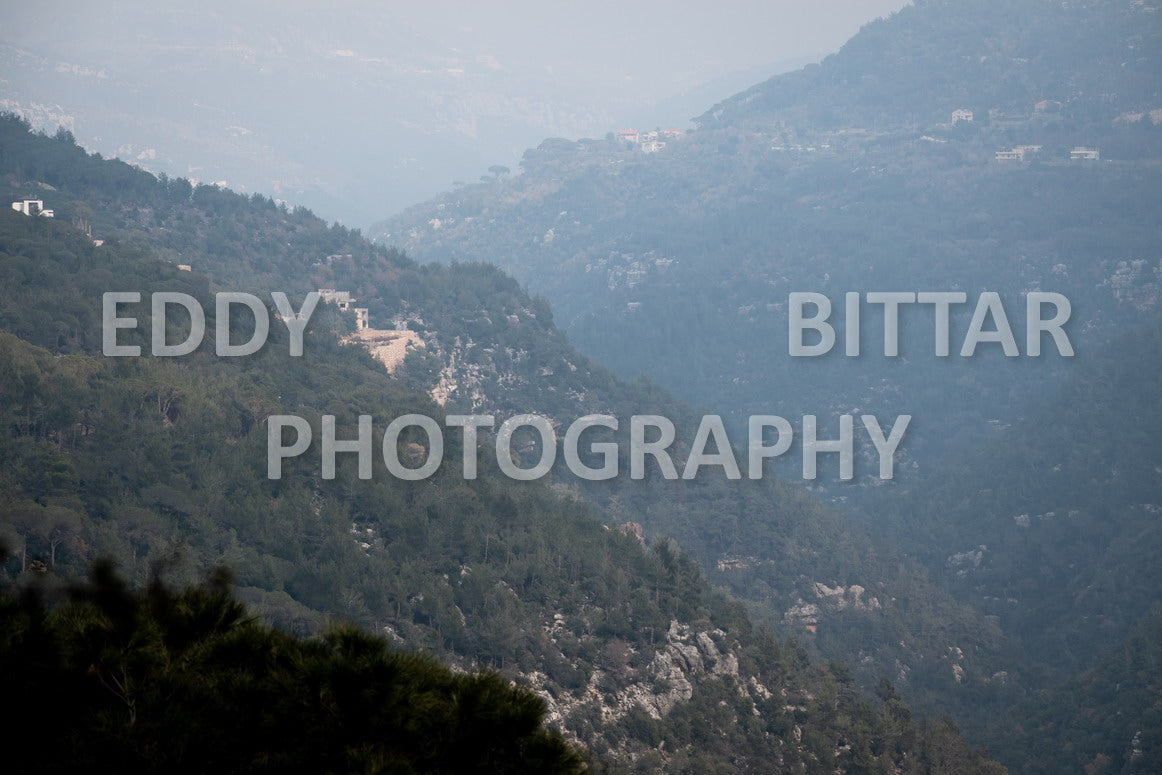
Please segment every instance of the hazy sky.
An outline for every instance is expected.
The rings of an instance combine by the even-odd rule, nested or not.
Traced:
[[[4,4],[0,12],[0,109],[17,109],[41,126],[67,125],[85,147],[167,173],[228,182],[232,187],[281,197],[352,225],[366,224],[447,188],[454,179],[474,180],[491,164],[515,165],[524,151],[547,137],[601,136],[631,120],[645,126],[676,125],[803,57],[820,57],[836,50],[865,23],[903,7],[903,0],[865,0],[669,2],[634,0],[468,2],[464,0],[329,3],[318,0],[213,0],[192,5],[153,0],[113,3],[40,1]]]
[[[456,49],[470,56],[494,57],[497,67],[607,76],[640,81],[641,96],[659,99],[669,95],[651,92],[651,81],[661,88],[680,81],[690,85],[733,71],[806,55],[826,54],[836,49],[864,23],[906,5],[899,0],[736,0],[664,2],[660,0],[557,2],[538,0],[508,0],[501,2],[442,0],[331,3],[299,0],[197,3],[149,2],[95,3],[85,0],[7,3],[0,12],[0,40],[63,54],[119,50],[122,55],[137,40],[157,39],[200,46],[217,37],[220,43],[232,38],[247,44],[262,44],[258,25],[323,37],[359,54],[379,56],[384,23],[441,47],[434,54]]]

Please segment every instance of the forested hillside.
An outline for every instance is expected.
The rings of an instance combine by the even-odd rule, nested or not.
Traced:
[[[279,288],[299,293],[322,287],[349,289],[370,308],[373,325],[405,326],[421,333],[427,346],[411,354],[397,375],[401,383],[443,396],[445,412],[488,411],[503,417],[535,410],[564,425],[588,413],[605,412],[621,418],[622,458],[630,414],[651,412],[672,418],[679,431],[674,453],[679,462],[688,453],[697,419],[692,409],[646,383],[625,384],[569,347],[543,301],[530,300],[510,278],[485,265],[418,266],[398,253],[369,245],[352,232],[328,226],[304,211],[286,212],[263,199],[242,197],[210,187],[188,188],[183,181],[157,181],[125,166],[88,157],[64,135],[53,140],[30,135],[17,123],[6,123],[11,175],[30,175],[55,187],[58,210],[83,212],[96,223],[94,235],[114,235],[126,245],[162,244],[169,260],[187,263],[229,287],[264,292]],[[674,538],[714,581],[751,602],[753,614],[785,635],[797,636],[816,656],[848,662],[859,684],[869,693],[887,675],[923,714],[950,713],[963,722],[985,701],[1004,703],[1024,691],[1018,677],[1022,671],[995,624],[937,587],[922,568],[903,559],[897,550],[872,544],[866,535],[797,490],[769,476],[759,482],[730,482],[711,472],[690,481],[668,481],[653,473],[642,481],[583,482],[568,475],[558,456],[556,486],[594,505],[607,525],[641,526],[644,539]],[[92,297],[78,294],[76,304],[41,304],[33,294],[9,301],[25,310],[13,319],[53,312],[88,317],[71,327],[93,347],[99,345]],[[308,377],[332,390],[349,379],[337,371]],[[62,275],[42,284],[46,294],[69,285]],[[52,335],[33,341],[44,346],[77,346]],[[117,186],[94,185],[106,167]],[[364,407],[351,403],[350,423]],[[524,455],[529,466],[538,456],[534,448]],[[1011,684],[993,679],[999,673],[1014,677]],[[188,283],[190,274],[171,273]]]
[[[1029,772],[1058,772],[1109,759],[1110,771],[1149,772],[1156,770],[1162,706],[1162,666],[1146,634],[1157,631],[1159,592],[1155,582],[1162,545],[1162,417],[1157,364],[1162,363],[1162,323],[1155,317],[1117,336],[1109,346],[1091,355],[1073,378],[1050,390],[1043,404],[957,463],[948,462],[905,492],[871,500],[865,518],[880,538],[926,563],[954,594],[996,620],[1036,660],[1045,690],[994,719],[983,739],[1007,761],[1031,750],[1040,754],[1026,766]]]
[[[1159,283],[1157,209],[1162,190],[1162,100],[1155,93],[1161,40],[1157,13],[1131,2],[987,2],[924,2],[865,28],[840,52],[813,68],[773,79],[724,103],[703,118],[703,127],[651,153],[618,139],[546,142],[525,154],[523,174],[453,191],[383,222],[373,236],[424,261],[491,261],[548,297],[563,328],[578,348],[627,377],[643,374],[690,401],[743,419],[750,414],[913,413],[917,419],[902,453],[907,465],[922,468],[949,453],[986,440],[993,429],[1010,421],[1073,365],[1051,349],[1041,359],[1001,358],[995,346],[968,360],[957,356],[978,293],[997,290],[1019,330],[1027,290],[1056,290],[1075,302],[1070,332],[1079,350],[1099,347],[1109,332],[1154,304]],[[885,356],[880,339],[883,309],[864,304],[860,357],[789,358],[787,350],[788,293],[813,290],[831,297],[843,333],[842,293],[885,290],[963,291],[970,303],[952,308],[952,358],[933,357],[933,313],[919,305],[903,310],[900,356]],[[835,497],[861,498],[868,482],[832,490]],[[1097,161],[1070,160],[1076,147],[1093,147]],[[1019,147],[1023,160],[997,160],[996,152]],[[908,109],[909,101],[939,101],[940,109]],[[968,109],[974,120],[951,121],[957,109]],[[986,73],[964,63],[983,60]],[[823,122],[812,105],[834,116]]]
[[[142,585],[159,561],[184,585],[218,563],[234,570],[239,598],[279,627],[305,637],[333,618],[351,622],[408,650],[427,650],[459,668],[489,667],[536,690],[547,703],[548,721],[587,746],[594,763],[628,771],[672,771],[996,770],[945,722],[917,723],[887,682],[873,701],[861,694],[848,667],[813,661],[807,650],[752,624],[743,605],[711,587],[683,548],[652,533],[648,547],[627,531],[608,529],[597,507],[546,483],[512,483],[482,454],[480,478],[467,481],[451,462],[430,479],[407,483],[378,470],[371,480],[359,480],[352,456],[342,457],[335,480],[320,478],[318,442],[274,481],[266,477],[266,419],[274,413],[304,415],[319,436],[321,415],[335,415],[341,428],[353,428],[358,414],[372,415],[377,425],[411,411],[442,418],[445,411],[425,393],[457,344],[471,338],[496,355],[476,393],[495,411],[564,411],[675,402],[659,393],[622,384],[566,347],[543,302],[532,301],[498,271],[480,266],[426,268],[300,211],[288,212],[268,200],[151,177],[121,164],[86,156],[66,134],[45,138],[6,117],[0,152],[6,194],[44,198],[57,212],[54,220],[0,212],[0,270],[9,293],[0,301],[3,433],[0,449],[4,540],[13,551],[3,568],[14,583],[79,577],[95,557],[111,556],[130,580]],[[198,298],[211,331],[217,322],[211,294],[220,290],[287,291],[297,308],[305,291],[321,287],[349,289],[370,306],[373,321],[411,323],[428,344],[392,377],[362,349],[338,341],[353,322],[332,307],[321,307],[309,329],[303,358],[290,357],[285,327],[274,322],[267,347],[246,358],[216,358],[211,340],[183,358],[106,358],[101,353],[100,294],[108,290],[181,291]],[[122,332],[121,342],[148,345],[149,306],[141,305],[136,332]],[[542,373],[545,365],[588,382],[584,395]],[[237,342],[252,324],[242,316],[229,322]],[[23,635],[6,640],[19,665]],[[451,434],[447,461],[461,460]],[[170,342],[181,336],[182,323],[172,323]]]
[[[829,602],[844,601],[811,639],[815,647],[858,664],[865,656],[904,687],[939,687],[941,702],[1015,769],[1037,772],[1088,765],[1149,772],[1149,753],[1129,759],[1132,738],[1151,741],[1158,699],[1156,664],[1146,659],[1138,689],[1112,702],[1141,729],[1087,724],[1085,712],[1055,718],[1043,738],[1009,731],[1029,708],[1022,696],[1104,707],[1105,683],[1075,678],[1122,644],[1157,602],[1159,377],[1157,346],[1162,194],[1162,21],[1150,5],[1124,0],[930,1],[871,24],[822,64],[769,80],[707,110],[695,132],[573,141],[550,139],[525,154],[521,174],[460,188],[388,219],[373,230],[377,241],[402,248],[422,261],[492,261],[550,300],[561,327],[578,348],[628,378],[643,375],[697,405],[730,416],[737,428],[752,414],[914,416],[890,485],[874,480],[874,458],[862,453],[850,484],[826,467],[810,490],[872,531],[877,552],[853,562],[841,547],[795,571],[806,584],[787,597],[787,579],[766,568],[795,566],[796,531],[779,518],[723,520],[703,559],[737,593],[803,625]],[[936,356],[933,310],[919,305],[900,308],[900,354],[884,352],[885,309],[861,299],[860,356],[844,356],[844,293],[955,290],[969,299],[950,313],[950,357]],[[839,345],[826,358],[788,356],[789,293],[815,291],[831,299]],[[1059,292],[1071,301],[1069,358],[1052,346],[1029,358],[1022,328],[1031,291]],[[911,643],[952,622],[972,623],[925,642],[945,641],[943,656],[922,648],[891,671],[882,614],[854,620],[867,594],[907,610]],[[1007,357],[996,344],[960,356],[977,297],[999,292],[1020,353]],[[879,592],[897,561],[911,578],[911,559],[923,562],[937,585],[965,604],[964,614],[918,614],[928,595]],[[1088,742],[1066,753],[1057,742],[1073,735]],[[793,452],[783,474],[799,476]],[[858,532],[840,516],[844,536]],[[829,526],[826,516],[800,523]]]
[[[1047,775],[1064,771],[1154,773],[1162,769],[1161,751],[1162,709],[1158,699],[1160,688],[1158,675],[1162,665],[1162,613],[1156,607],[1139,620],[1126,640],[1104,650],[1091,667],[1054,690],[1040,693],[1013,709],[1005,729],[1006,748],[1042,752],[1038,759],[1029,761],[1023,771]]]

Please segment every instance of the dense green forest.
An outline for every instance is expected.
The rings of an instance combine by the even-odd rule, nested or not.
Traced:
[[[1053,389],[1042,403],[988,444],[930,474],[907,491],[873,499],[866,509],[867,524],[880,538],[925,563],[950,591],[991,617],[1036,660],[1042,690],[993,721],[982,737],[1005,760],[1036,747],[1047,753],[1029,766],[1031,772],[1057,772],[1108,759],[1109,771],[1154,772],[1162,697],[1157,656],[1145,643],[1158,622],[1158,591],[1153,585],[1162,546],[1159,494],[1162,475],[1162,403],[1156,371],[1142,366],[1162,363],[1162,322],[1155,318],[1121,333],[1107,347],[1089,357],[1074,378]]]
[[[123,165],[86,156],[63,135],[53,140],[32,136],[17,122],[6,124],[11,169],[51,183],[64,206],[94,213],[95,234],[117,239],[98,249],[166,242],[170,261],[184,261],[216,278],[231,278],[230,288],[302,292],[319,287],[351,288],[371,308],[373,325],[406,325],[423,333],[428,347],[410,357],[399,377],[404,386],[428,388],[439,373],[456,381],[443,411],[491,411],[502,417],[532,410],[565,423],[590,412],[606,412],[622,418],[623,438],[629,415],[644,412],[668,415],[681,430],[675,452],[680,462],[694,433],[695,412],[647,382],[623,383],[569,347],[543,301],[530,300],[513,280],[484,265],[418,266],[398,253],[371,246],[346,230],[331,228],[304,212],[288,212],[264,201],[204,187],[189,191],[181,182],[159,181]],[[1018,677],[1022,670],[994,623],[950,596],[926,577],[927,572],[889,547],[873,545],[865,534],[799,491],[770,477],[759,482],[729,482],[709,474],[690,482],[670,482],[653,475],[638,483],[622,478],[592,484],[559,475],[553,486],[598,508],[593,512],[611,526],[638,523],[649,540],[673,539],[715,583],[750,601],[752,614],[820,658],[846,661],[861,688],[870,693],[885,675],[898,684],[902,695],[924,715],[952,714],[961,723],[970,722],[980,705],[1008,704],[1025,691]],[[284,376],[335,391],[355,380],[346,370],[303,376],[305,364],[292,365]],[[278,384],[256,398],[252,386],[238,388],[250,407],[276,407],[275,396],[299,396],[302,384]],[[7,302],[20,307],[12,319],[70,309],[26,294]],[[78,310],[89,303],[87,324],[77,327],[89,348],[99,347],[93,294],[78,294]],[[57,337],[51,325],[25,335],[49,349],[81,346]],[[382,592],[348,585],[339,591],[353,599],[381,599]],[[57,274],[41,285],[54,291],[88,279]],[[90,184],[107,165],[113,179],[130,181],[113,188]],[[269,286],[249,281],[248,266],[270,273]],[[492,534],[483,529],[460,540],[491,545]],[[14,270],[27,263],[47,270],[40,254],[10,264]],[[371,407],[349,400],[348,423]],[[284,607],[300,599],[294,589],[276,601]],[[249,407],[246,428],[266,415]],[[282,255],[306,250],[297,266]],[[182,283],[194,282],[189,273],[169,272]],[[338,586],[324,573],[305,577]],[[455,499],[440,513],[455,513],[461,501]],[[1010,684],[992,679],[999,672],[1014,677]],[[236,462],[223,462],[230,475],[238,475]],[[308,336],[307,364],[315,359]],[[600,576],[605,580],[609,564],[602,560]],[[416,597],[413,589],[393,599]],[[286,353],[280,340],[270,347]],[[75,250],[90,251],[80,240]]]
[[[1012,711],[1007,732],[1012,738],[1007,742],[1013,749],[1050,751],[1045,758],[1027,765],[1024,770],[1045,775],[1064,771],[1152,773],[1162,769],[1159,734],[1162,724],[1158,677],[1162,664],[1162,614],[1156,606],[1136,624],[1132,632],[1123,642],[1105,649],[1089,668],[1053,690],[1037,694]],[[1110,746],[1110,740],[1123,741],[1121,746]]]
[[[458,669],[490,668],[536,692],[548,707],[546,722],[584,745],[591,765],[622,771],[948,771],[997,771],[997,766],[969,748],[947,720],[916,721],[889,682],[864,695],[847,666],[814,660],[807,648],[753,624],[744,605],[709,585],[694,559],[672,541],[651,535],[650,545],[602,523],[602,512],[567,486],[507,481],[483,455],[481,477],[467,481],[450,465],[429,480],[357,479],[354,459],[341,458],[336,480],[320,478],[318,441],[305,456],[287,463],[280,481],[266,478],[266,417],[284,412],[303,415],[317,431],[324,413],[350,428],[361,413],[385,420],[412,411],[441,418],[445,411],[416,386],[429,386],[431,362],[461,337],[483,342],[523,368],[524,381],[495,401],[561,412],[589,399],[643,404],[663,393],[624,384],[569,350],[546,308],[494,269],[481,266],[423,267],[302,212],[211,188],[155,179],[122,164],[85,155],[64,132],[53,138],[33,135],[19,120],[4,118],[0,173],[13,199],[33,192],[53,203],[55,220],[0,212],[0,271],[9,293],[0,301],[3,415],[0,451],[0,530],[12,553],[2,566],[12,585],[81,578],[95,558],[110,557],[135,588],[147,588],[158,563],[180,590],[219,564],[233,570],[237,599],[285,633],[205,622],[204,664],[213,681],[217,644],[234,636],[253,645],[269,638],[325,666],[337,643],[328,622],[344,620],[407,651],[426,651]],[[289,356],[285,327],[273,324],[268,347],[246,358],[215,358],[210,342],[183,358],[101,358],[100,294],[108,290],[179,290],[198,298],[213,329],[215,290],[288,291],[297,305],[306,289],[349,287],[383,320],[393,314],[429,333],[431,358],[415,357],[393,378],[363,350],[338,341],[352,323],[330,307],[313,318],[302,359]],[[5,604],[5,659],[27,659],[31,622],[86,648],[101,646],[102,630],[69,631],[74,612],[103,619],[89,607],[42,610],[28,602]],[[181,647],[151,623],[173,600],[205,601],[200,592],[171,592],[140,624],[156,639],[142,658],[162,658]],[[89,693],[70,655],[56,650],[60,680]],[[148,343],[149,305],[140,306],[137,332],[122,332],[122,343]],[[379,641],[355,640],[371,662],[396,661]],[[354,742],[327,755],[375,758],[389,754]],[[126,736],[116,756],[133,756],[157,729]],[[448,686],[448,679],[420,664],[411,681]],[[553,364],[571,381],[528,379]],[[242,316],[229,322],[237,341],[254,325]],[[152,604],[132,593],[119,593],[125,606]],[[569,388],[585,378],[590,399]],[[273,673],[268,680],[300,680],[302,675]],[[71,745],[92,744],[81,727]],[[181,321],[172,321],[171,342],[182,334]],[[522,403],[543,393],[544,404]]]

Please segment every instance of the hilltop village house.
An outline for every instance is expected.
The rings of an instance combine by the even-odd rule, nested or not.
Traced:
[[[19,212],[27,216],[53,218],[55,214],[53,209],[46,209],[42,200],[29,198],[11,202],[11,207],[14,211]],[[104,243],[104,239],[93,239],[90,226],[84,221],[74,219],[73,225],[81,228],[92,241],[94,246],[101,247]]]
[[[29,216],[41,216],[49,218],[55,217],[53,209],[45,209],[42,200],[36,199],[23,199],[11,203],[12,209]]]
[[[356,332],[343,338],[344,343],[357,343],[362,345],[378,360],[392,373],[402,364],[410,348],[423,347],[424,343],[417,333],[404,329],[394,329],[382,330],[372,329],[369,324],[369,309],[353,306],[356,299],[352,298],[350,292],[333,289],[319,289],[320,301],[336,304],[341,310],[354,312],[356,320]]]

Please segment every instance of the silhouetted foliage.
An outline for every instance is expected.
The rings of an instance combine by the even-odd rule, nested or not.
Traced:
[[[22,706],[6,725],[5,769],[10,772],[118,771],[172,773],[236,772],[519,773],[578,773],[586,770],[581,756],[556,733],[543,728],[544,700],[493,673],[454,674],[430,657],[393,651],[384,640],[350,626],[338,626],[315,638],[301,639],[258,622],[232,597],[222,577],[176,591],[157,579],[143,591],[133,591],[108,563],[98,563],[89,582],[70,585],[65,603],[50,607],[37,587],[0,594],[0,690]]]

